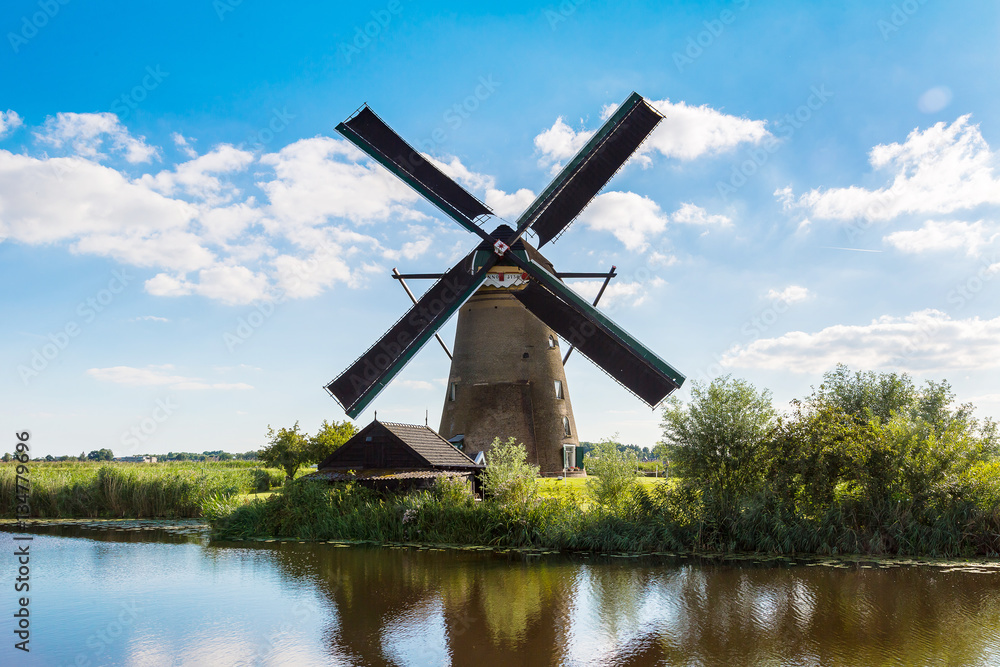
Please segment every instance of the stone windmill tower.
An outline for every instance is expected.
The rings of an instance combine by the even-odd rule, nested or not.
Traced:
[[[639,146],[663,117],[634,92],[515,222],[516,230],[503,223],[488,234],[481,226],[493,212],[429,162],[365,106],[336,130],[483,241],[445,274],[396,274],[396,278],[437,278],[436,282],[382,338],[326,387],[352,418],[359,414],[454,313],[459,312],[455,345],[440,432],[471,456],[486,449],[496,436],[522,441],[544,475],[575,465],[576,428],[568,393],[559,338],[568,343],[652,407],[684,383],[683,376],[586,301],[561,282],[563,277],[600,277],[610,281],[615,269],[606,274],[562,274],[522,237],[529,229],[537,235],[539,248],[561,234]]]

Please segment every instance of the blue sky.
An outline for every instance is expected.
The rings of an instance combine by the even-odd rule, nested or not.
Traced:
[[[616,105],[636,90],[667,117],[639,152],[546,255],[562,271],[620,270],[601,308],[694,382],[728,372],[773,390],[777,406],[806,394],[835,363],[951,381],[959,400],[976,403],[979,416],[1000,416],[1000,289],[1000,97],[993,82],[1000,70],[1000,9],[994,2],[733,2],[502,4],[375,2],[346,6],[225,0],[160,4],[5,2],[0,22],[0,268],[5,316],[0,327],[0,420],[6,432],[31,428],[37,454],[61,455],[108,446],[117,453],[258,449],[268,427],[300,422],[306,431],[345,414],[322,388],[406,311],[409,302],[389,272],[442,272],[474,245],[476,240],[342,140],[333,128],[364,102],[507,220],[513,220]],[[577,354],[566,367],[580,438],[591,441],[619,433],[623,441],[652,446],[659,437],[659,416]],[[358,420],[383,419],[438,424],[448,362],[437,345],[428,345]],[[594,283],[573,286],[591,296]]]

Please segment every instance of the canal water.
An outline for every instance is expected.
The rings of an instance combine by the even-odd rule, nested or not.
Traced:
[[[12,617],[16,606],[14,559],[3,556],[3,638],[0,665],[23,665],[572,665],[1000,665],[1000,564],[768,560],[724,562],[665,556],[639,558],[383,547],[291,542],[210,543],[198,524],[179,522],[164,530],[163,524],[117,524],[118,530],[83,525],[33,529],[30,550],[30,654],[15,650]],[[3,552],[12,553],[14,532],[0,532]]]

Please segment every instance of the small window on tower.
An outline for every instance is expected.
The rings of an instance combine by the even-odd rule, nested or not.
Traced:
[[[457,393],[457,383],[451,383],[449,390],[449,395],[448,397],[449,401],[455,401]]]
[[[556,399],[564,399],[563,392],[563,388],[561,380],[554,380],[555,394]]]
[[[570,423],[567,415],[563,417],[563,421],[564,437],[571,437]]]
[[[551,334],[548,338],[548,344],[549,348],[555,348],[557,344],[555,339]]]

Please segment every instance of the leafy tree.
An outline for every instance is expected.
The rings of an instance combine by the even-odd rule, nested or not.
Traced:
[[[535,499],[538,492],[537,478],[539,470],[538,466],[527,463],[527,455],[524,445],[517,442],[512,436],[506,443],[502,443],[499,438],[495,438],[486,455],[486,468],[483,474],[483,485],[484,495],[501,505],[512,507],[523,505]]]
[[[299,468],[310,461],[310,455],[309,438],[307,434],[299,431],[299,425],[297,420],[291,429],[282,428],[276,432],[269,424],[267,433],[268,445],[259,452],[259,457],[268,467],[279,467],[285,470],[288,479],[292,479]]]
[[[9,452],[5,452],[2,458],[3,462],[9,462],[12,460],[12,456]]]
[[[45,456],[45,461],[54,461],[55,459],[55,457],[50,454]]]
[[[598,503],[609,508],[618,507],[625,499],[630,491],[637,487],[637,455],[631,448],[622,448],[615,440],[610,438],[597,443],[587,457],[585,463],[588,474],[587,488]]]
[[[318,432],[309,439],[309,463],[320,463],[357,433],[357,429],[353,423],[347,420],[340,422],[335,421],[331,422],[324,420]]]
[[[86,454],[83,452],[82,451],[78,458],[78,461],[83,461],[87,460]]]
[[[893,373],[878,374],[873,371],[852,373],[846,365],[838,364],[835,370],[825,373],[820,387],[813,392],[810,402],[827,404],[838,408],[860,422],[866,422],[874,418],[882,422],[888,421],[894,413],[909,409],[914,403],[917,396],[917,391],[908,375]]]
[[[114,457],[111,449],[101,448],[103,449],[91,451],[87,456],[87,460],[98,461],[112,461]]]
[[[684,405],[674,396],[665,407],[663,413],[664,441],[668,444],[671,464],[677,474],[705,486],[709,496],[727,513],[735,509],[736,500],[759,489],[763,480],[763,459],[765,440],[773,430],[776,415],[769,390],[758,391],[751,383],[726,375],[715,379],[707,386],[698,382],[693,383],[691,404]]]

